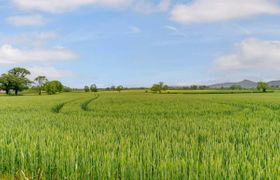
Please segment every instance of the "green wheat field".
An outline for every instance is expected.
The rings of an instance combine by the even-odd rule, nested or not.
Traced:
[[[124,92],[74,93],[67,93],[51,96],[40,96],[0,97],[0,179],[280,179],[280,92],[260,94],[256,93],[236,94],[161,94],[145,93],[141,91],[122,91]]]

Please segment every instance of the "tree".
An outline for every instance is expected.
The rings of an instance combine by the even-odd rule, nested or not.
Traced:
[[[19,94],[17,93],[23,90],[28,89],[28,87],[31,83],[31,81],[26,77],[31,74],[30,73],[27,69],[18,67],[12,69],[7,73],[2,75],[0,78],[1,89],[5,90],[7,95],[8,93],[9,95],[10,90],[14,90],[16,96],[17,95]]]
[[[190,89],[195,90],[199,89],[198,88],[198,86],[196,85],[192,85],[190,88]]]
[[[116,87],[115,86],[111,86],[110,90],[111,89],[113,91],[117,90],[116,89]]]
[[[2,74],[2,76],[0,78],[0,89],[5,91],[7,95],[8,94],[9,94],[13,87],[13,82],[14,76],[10,74]]]
[[[201,90],[204,90],[208,88],[207,86],[203,85],[201,86],[199,86],[200,91]]]
[[[160,90],[159,84],[155,84],[151,87],[151,91],[155,92],[159,92]]]
[[[269,87],[269,85],[267,83],[263,82],[258,82],[257,89],[263,91],[261,92],[266,92]]]
[[[96,85],[94,84],[93,83],[90,87],[90,91],[93,92],[97,92],[98,90]]]
[[[50,81],[46,83],[45,82],[44,89],[49,95],[50,95],[62,92],[63,88],[63,87],[62,83],[56,80],[57,81]]]
[[[17,67],[12,69],[9,71],[9,74],[12,74],[16,76],[17,77],[22,78],[26,78],[26,76],[30,75],[30,71],[28,71],[28,70],[24,68]]]
[[[154,84],[151,89],[153,92],[157,92],[160,93],[165,90],[168,90],[168,86],[163,83],[164,82],[159,82],[158,84]]]
[[[120,85],[116,87],[116,89],[119,93],[120,92],[125,88],[121,85]]]
[[[65,86],[63,88],[63,92],[72,92],[74,90],[72,88]]]
[[[23,90],[28,89],[28,85],[32,83],[31,82],[26,76],[30,75],[31,74],[28,70],[24,68],[17,67],[12,69],[7,73],[14,75],[12,76],[14,76],[13,83],[13,90],[15,91],[15,95],[18,95],[18,92]]]
[[[230,86],[230,89],[233,90],[241,90],[242,88],[242,86],[238,85],[234,85]]]
[[[85,92],[89,92],[90,90],[91,89],[87,86],[85,86],[84,89]]]
[[[37,89],[39,93],[39,95],[41,95],[44,85],[44,84],[48,82],[48,79],[44,76],[39,76],[35,78],[34,81],[35,82],[37,83]]]

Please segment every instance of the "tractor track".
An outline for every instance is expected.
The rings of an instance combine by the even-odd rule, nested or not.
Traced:
[[[88,105],[93,101],[99,98],[100,97],[98,93],[95,97],[83,102],[83,103],[80,104],[81,109],[85,111],[91,111],[91,109],[89,109]]]

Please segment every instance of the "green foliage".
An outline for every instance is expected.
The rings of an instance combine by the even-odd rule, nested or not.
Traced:
[[[168,90],[168,86],[163,83],[164,82],[159,82],[158,84],[154,84],[151,89],[151,91],[152,91],[156,93],[161,93],[163,91]]]
[[[62,83],[56,80],[54,81],[50,81],[46,83],[45,82],[44,89],[49,95],[51,95],[62,92],[63,88],[63,87]]]
[[[11,90],[14,90],[15,94],[18,95],[18,91],[19,92],[29,88],[28,87],[31,83],[31,81],[26,77],[31,74],[30,73],[29,71],[23,68],[16,67],[16,68],[11,69],[8,73],[4,74],[0,77],[0,89],[6,91],[6,94],[9,94]]]
[[[93,92],[97,92],[98,90],[97,86],[94,84],[93,83],[90,87],[90,91]]]
[[[72,92],[74,90],[72,88],[65,86],[63,88],[63,92]]]
[[[241,90],[243,88],[239,85],[233,85],[229,88],[232,90]]]
[[[0,89],[5,91],[7,95],[8,94],[11,92],[9,91],[13,89],[14,76],[10,74],[2,74],[2,76],[0,78]]]
[[[120,92],[125,88],[121,85],[120,85],[116,87],[116,89],[119,93]]]
[[[35,82],[37,86],[36,85],[39,95],[41,95],[44,85],[48,82],[48,79],[44,76],[39,76],[35,78],[34,81]]]
[[[85,92],[89,92],[90,90],[91,89],[87,86],[85,86],[84,89]]]
[[[269,85],[267,83],[263,82],[258,82],[257,89],[263,91],[261,92],[266,92],[269,87]]]
[[[197,85],[193,85],[189,88],[193,90],[197,90],[199,87]]]

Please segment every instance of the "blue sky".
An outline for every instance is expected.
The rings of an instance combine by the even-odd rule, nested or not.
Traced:
[[[275,0],[217,0],[164,0],[160,1],[144,0],[39,0],[0,0],[0,72],[3,73],[13,67],[20,66],[30,69],[33,75],[45,75],[51,79],[59,79],[66,85],[73,87],[81,87],[94,83],[101,87],[105,87],[113,85],[122,85],[131,87],[142,86],[149,86],[154,83],[162,81],[170,85],[208,84],[225,81],[236,81],[244,79],[259,80],[269,80],[280,79],[280,2]]]

